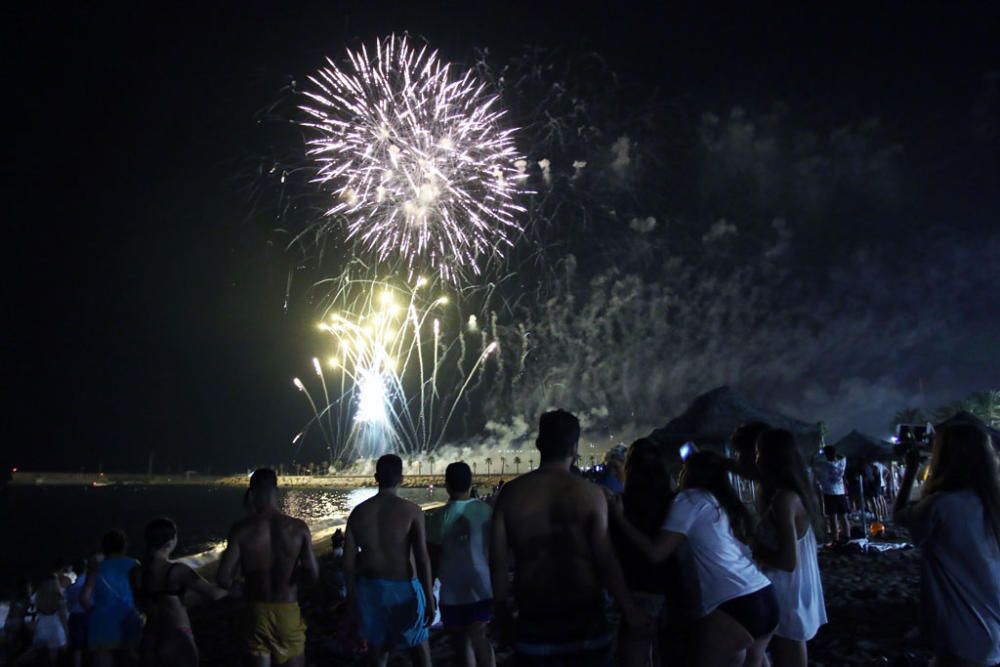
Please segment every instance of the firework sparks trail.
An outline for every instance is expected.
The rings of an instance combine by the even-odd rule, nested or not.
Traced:
[[[379,261],[401,258],[411,279],[419,267],[429,266],[445,280],[455,285],[463,275],[480,275],[491,259],[499,258],[523,230],[519,217],[526,210],[516,202],[527,178],[514,164],[523,159],[516,150],[512,129],[504,128],[500,101],[473,72],[441,62],[436,51],[412,45],[406,37],[393,36],[377,41],[372,55],[363,45],[360,51],[348,51],[343,67],[331,60],[310,79],[314,89],[304,93],[311,100],[300,108],[309,116],[302,124],[314,132],[307,151],[317,169],[316,181],[329,187],[335,200],[325,214],[345,221],[347,239],[374,253]]]
[[[455,385],[439,391],[439,368],[466,350],[455,341],[444,345],[440,309],[449,303],[445,296],[428,301],[423,295],[428,289],[426,280],[418,280],[415,287],[403,289],[377,280],[353,280],[345,278],[339,291],[330,298],[319,329],[332,337],[335,348],[325,367],[314,360],[314,367],[326,392],[331,385],[326,379],[325,372],[340,372],[340,395],[332,397],[325,393],[327,405],[320,409],[301,380],[295,379],[294,384],[309,400],[314,416],[303,432],[315,421],[326,436],[322,420],[336,421],[336,436],[326,438],[333,458],[342,461],[358,456],[371,457],[390,451],[409,453],[429,452],[439,444],[459,403],[477,371],[481,382],[483,364],[496,348],[496,341],[484,345],[468,372],[461,375]],[[436,411],[448,416],[438,424],[434,417]]]

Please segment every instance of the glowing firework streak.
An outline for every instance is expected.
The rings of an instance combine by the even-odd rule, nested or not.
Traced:
[[[321,424],[325,412],[331,420],[338,414],[336,433],[331,449],[340,460],[361,456],[375,456],[387,451],[428,452],[439,444],[456,410],[457,403],[486,359],[496,347],[496,342],[485,345],[471,369],[451,392],[438,390],[438,369],[449,357],[452,346],[441,345],[441,320],[431,315],[449,303],[444,296],[427,303],[419,296],[427,281],[417,281],[415,287],[403,290],[378,281],[354,281],[347,279],[331,301],[343,307],[326,315],[318,327],[333,338],[337,355],[330,358],[326,372],[315,358],[314,367],[326,391],[327,383],[324,373],[332,370],[341,373],[341,393],[320,410],[301,381],[296,377],[295,386],[307,396],[314,413],[312,421]],[[438,404],[447,418],[439,424],[433,419]],[[434,349],[425,355],[424,345],[432,345]],[[357,296],[360,287],[364,294]]]
[[[514,164],[523,159],[516,150],[512,130],[503,128],[499,98],[470,72],[439,61],[437,51],[412,46],[406,37],[393,36],[377,41],[372,56],[363,45],[360,51],[348,51],[343,68],[328,58],[328,65],[309,78],[315,89],[304,93],[312,100],[301,108],[310,118],[302,124],[316,132],[307,149],[317,168],[316,181],[329,186],[335,201],[325,213],[345,220],[347,236],[382,260],[401,258],[412,276],[416,266],[430,266],[452,284],[464,273],[480,274],[488,260],[500,256],[523,229],[518,219],[525,209],[517,204],[526,175]]]

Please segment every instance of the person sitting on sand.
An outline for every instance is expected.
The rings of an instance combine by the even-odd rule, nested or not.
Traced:
[[[735,471],[736,463],[707,450],[691,454],[685,461],[680,480],[681,491],[675,498],[660,532],[652,541],[625,518],[620,503],[612,503],[614,522],[634,545],[652,562],[661,562],[685,544],[690,556],[685,559],[692,579],[697,582],[698,603],[693,665],[744,665],[756,667],[762,664],[766,647],[779,622],[779,610],[773,586],[752,561],[745,543],[750,530],[750,514],[729,482],[729,474]]]
[[[970,422],[950,422],[938,427],[935,433],[928,481],[924,486],[921,500],[913,506],[908,503],[920,464],[920,451],[915,447],[906,454],[906,469],[894,508],[894,519],[908,528],[912,539],[921,551],[921,608],[924,633],[936,656],[935,667],[989,665],[1000,663],[1000,477],[997,458],[991,446],[989,436],[983,425]]]
[[[157,518],[148,523],[145,529],[145,554],[139,567],[133,569],[130,576],[135,597],[146,618],[142,647],[143,663],[149,665],[189,666],[198,664],[199,656],[183,597],[189,592],[213,601],[225,596],[226,592],[208,582],[186,564],[168,560],[177,544],[177,527],[169,518]]]
[[[88,633],[87,645],[93,656],[93,666],[98,667],[129,663],[141,639],[143,621],[136,609],[128,575],[138,562],[126,556],[127,538],[121,530],[111,530],[102,537],[102,559],[94,558],[80,599],[89,610]]]
[[[493,603],[488,560],[489,531],[492,509],[489,505],[470,496],[472,471],[464,461],[448,464],[445,473],[445,481],[450,501],[431,515],[427,522],[427,538],[433,573],[441,581],[440,598],[441,622],[450,633],[458,664],[468,667],[492,667],[496,664],[493,648],[486,634],[486,625],[492,619]]]
[[[515,645],[518,665],[583,666],[607,664],[615,637],[605,615],[605,589],[614,597],[625,619],[637,632],[648,631],[649,617],[635,604],[627,588],[608,535],[607,501],[601,488],[569,471],[578,454],[580,422],[570,413],[558,409],[541,415],[536,445],[540,452],[539,467],[510,481],[499,494],[493,515],[490,554],[490,567],[496,611],[502,631],[506,636],[511,628],[514,602],[518,610]],[[514,571],[513,598],[510,594],[508,552],[513,551]]]
[[[823,495],[823,506],[827,521],[827,527],[828,535],[832,542],[836,543],[850,540],[850,524],[847,516],[850,510],[845,483],[845,473],[847,465],[847,459],[838,455],[834,446],[828,445],[823,448],[822,455],[816,458],[814,465],[817,480]]]
[[[305,664],[305,626],[298,603],[298,586],[315,584],[319,576],[318,564],[313,551],[310,531],[305,522],[282,513],[277,508],[278,497],[277,476],[273,470],[261,467],[252,474],[244,503],[253,510],[251,515],[237,522],[230,531],[226,548],[220,561],[216,577],[219,587],[232,589],[239,575],[243,578],[242,596],[246,599],[243,650],[255,665],[284,664],[293,666]]]
[[[415,665],[430,667],[431,663],[427,632],[435,616],[435,603],[432,589],[430,560],[427,549],[424,513],[419,506],[397,495],[403,479],[401,458],[388,453],[377,460],[375,477],[380,489],[375,496],[358,505],[349,516],[345,534],[344,569],[347,581],[348,602],[358,615],[361,636],[368,642],[370,664],[385,666],[392,650],[408,650]]]
[[[805,667],[808,663],[807,645],[827,619],[822,583],[817,558],[817,541],[812,527],[817,511],[806,465],[792,433],[786,430],[772,429],[760,434],[757,444],[757,465],[761,481],[761,488],[758,502],[762,519],[759,532],[765,546],[758,546],[754,553],[774,587],[781,612],[777,629],[769,647],[773,664],[777,667]]]

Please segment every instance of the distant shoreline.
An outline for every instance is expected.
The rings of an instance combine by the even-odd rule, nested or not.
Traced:
[[[215,476],[203,475],[150,475],[130,473],[100,473],[86,472],[82,473],[17,471],[12,478],[10,486],[83,486],[94,487],[123,486],[206,486],[245,487],[248,478],[244,475]],[[377,486],[372,475],[280,475],[278,484],[283,487],[308,488],[351,489]],[[405,475],[403,486],[416,488],[444,485],[444,474]],[[473,484],[491,487],[501,480],[509,480],[517,475],[509,473],[487,475],[474,475]]]

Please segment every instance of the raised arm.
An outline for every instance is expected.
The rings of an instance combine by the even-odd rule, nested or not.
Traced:
[[[216,575],[216,581],[219,586],[224,589],[228,589],[232,587],[236,581],[238,568],[240,563],[240,552],[238,534],[235,526],[230,532],[227,542],[226,548],[220,560]]]
[[[436,609],[431,573],[431,565],[427,547],[425,517],[423,511],[418,506],[414,506],[411,527],[411,547],[414,558],[418,578],[424,591],[426,603],[425,612],[425,621],[428,628],[433,622]]]
[[[893,520],[904,525],[910,520],[909,502],[920,464],[920,456],[918,451],[914,448],[907,452],[905,459],[905,469],[903,478],[893,508]]]

